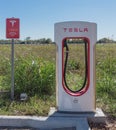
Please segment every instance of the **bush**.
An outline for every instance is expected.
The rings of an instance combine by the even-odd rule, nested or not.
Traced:
[[[16,61],[15,68],[15,94],[19,95],[19,94],[24,92],[28,94],[30,96],[32,96],[36,94],[40,95],[40,96],[45,94],[46,95],[50,95],[54,92],[55,86],[55,67],[52,62],[45,61],[41,59],[32,60],[30,59],[24,59],[20,58]]]
[[[11,82],[11,77],[10,79],[11,72],[10,74],[11,70],[11,63],[9,59],[7,58],[1,57],[1,61],[0,64],[1,62],[0,67],[0,90],[3,91],[1,90],[6,90],[10,88],[8,87],[10,82]],[[8,77],[10,78],[5,78]]]
[[[107,94],[109,98],[111,97],[115,97],[116,99],[116,90],[115,86],[116,84],[115,79],[116,71],[116,67],[115,62],[116,64],[116,59],[113,57],[107,56],[109,57],[105,59],[97,65],[97,90],[98,96],[103,93]]]
[[[31,58],[17,58],[19,59],[15,59],[15,69],[14,67],[15,72],[14,76],[15,84],[15,97],[18,98],[21,93],[27,93],[28,96],[32,96],[36,95],[36,94],[40,96],[45,95],[50,95],[54,93],[55,87],[55,68],[54,64],[48,61],[44,61],[43,59],[36,59],[32,60]],[[11,78],[8,74],[4,79],[4,81],[7,85],[10,90]]]

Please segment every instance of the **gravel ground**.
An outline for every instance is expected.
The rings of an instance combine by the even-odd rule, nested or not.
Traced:
[[[90,124],[91,129],[94,130],[116,130],[116,119],[109,118],[108,117],[107,122],[106,124]]]

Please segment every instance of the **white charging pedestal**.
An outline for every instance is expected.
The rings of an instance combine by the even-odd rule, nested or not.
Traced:
[[[57,98],[57,107],[58,111],[77,112],[95,112],[95,70],[95,46],[97,39],[97,27],[96,23],[84,22],[61,22],[55,24],[55,42],[57,45],[57,51],[56,66],[57,64],[56,73],[56,82],[57,92],[56,90]],[[64,54],[63,53],[63,43],[65,39],[74,39],[84,39],[87,45],[87,53],[88,57],[87,58],[88,65],[87,79],[86,83],[82,90],[81,90],[77,92],[73,92],[66,88],[66,87],[63,82],[64,82],[63,79],[63,61],[62,59]]]
[[[89,119],[96,122],[101,122],[105,120],[105,116],[101,110],[102,109],[96,109],[95,96],[95,83],[96,85],[95,78],[95,46],[97,39],[97,27],[96,23],[77,21],[73,21],[71,22],[60,22],[55,24],[55,30],[54,28],[55,36],[55,42],[57,46],[56,59],[56,92],[57,106],[57,110],[52,110],[50,111],[50,115],[56,118],[57,117],[61,117],[65,119],[69,119],[73,118],[77,120],[77,124],[76,129],[85,130],[90,130],[88,123],[88,119]],[[82,88],[77,91],[74,91],[69,88],[71,87],[67,85],[66,80],[65,69],[67,60],[64,60],[64,57],[69,57],[65,55],[67,54],[68,52],[70,56],[70,50],[68,50],[67,43],[65,42],[70,41],[68,42],[78,40],[85,42],[85,48],[86,56],[85,54],[86,60],[86,73],[85,75],[86,77]],[[67,46],[67,48],[66,52],[64,52],[64,48],[66,48]],[[77,58],[78,60],[78,56],[77,54]]]

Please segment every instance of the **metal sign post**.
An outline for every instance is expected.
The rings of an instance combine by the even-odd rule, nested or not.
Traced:
[[[19,22],[21,21],[17,18],[7,18],[6,21],[6,38],[12,39],[11,52],[11,100],[14,100],[14,39],[18,39],[19,37],[19,31],[20,33],[19,29],[20,31],[19,26]]]
[[[11,52],[11,100],[14,100],[14,39],[12,39]]]

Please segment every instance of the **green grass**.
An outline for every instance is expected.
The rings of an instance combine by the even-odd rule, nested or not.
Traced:
[[[95,90],[97,90],[96,94],[97,92],[97,105],[99,106],[108,113],[109,113],[116,117],[116,44],[107,44],[105,45],[98,45],[97,48],[97,54],[96,65],[97,63],[96,68],[96,85],[97,89]]]
[[[50,109],[50,107],[55,107],[55,96],[53,95],[49,96],[45,96],[41,97],[38,95],[34,95],[36,96],[30,97],[27,101],[23,101],[17,100],[11,101],[11,100],[5,97],[3,98],[4,97],[0,97],[0,115],[30,115],[45,116],[47,115]]]
[[[97,107],[101,107],[105,112],[110,114],[111,115],[116,117],[116,57],[116,44],[97,44],[96,47],[96,103]],[[27,101],[23,102],[22,102],[18,99],[12,102],[10,99],[10,95],[8,94],[1,94],[0,97],[0,114],[5,115],[3,114],[10,115],[47,115],[49,108],[55,106],[56,104],[55,93],[55,89],[53,93],[47,96],[46,94],[42,95],[36,94],[30,97]],[[24,59],[28,62],[32,61],[36,61],[36,59],[40,58],[48,62],[48,61],[54,64],[55,67],[56,52],[56,48],[55,45],[15,45],[15,60],[20,59],[18,58]],[[8,79],[5,77],[10,77],[10,68],[11,62],[10,64],[11,54],[11,45],[0,45],[0,90],[5,90],[10,87],[10,83],[9,83],[3,79]],[[82,51],[78,48],[72,46],[71,49],[75,51],[72,51],[71,60],[69,64],[69,69],[73,69],[71,70],[72,74],[67,77],[69,78],[68,82],[73,85],[73,79],[77,80],[76,78],[79,77],[80,81],[82,81],[80,75],[77,75],[74,70],[77,65],[76,60],[79,55],[80,59],[78,59],[78,67],[84,67],[80,64],[82,64],[81,58],[82,60]],[[74,52],[78,52],[78,54],[77,55],[73,54]],[[73,76],[73,72],[76,75],[75,79]],[[54,87],[55,88],[55,85],[56,84],[52,83]],[[46,82],[47,78],[43,80],[46,80],[43,82]],[[74,85],[74,89],[78,89],[75,87]],[[3,85],[3,80],[5,81]],[[81,71],[78,73],[81,74]],[[44,70],[43,73],[44,75]]]

